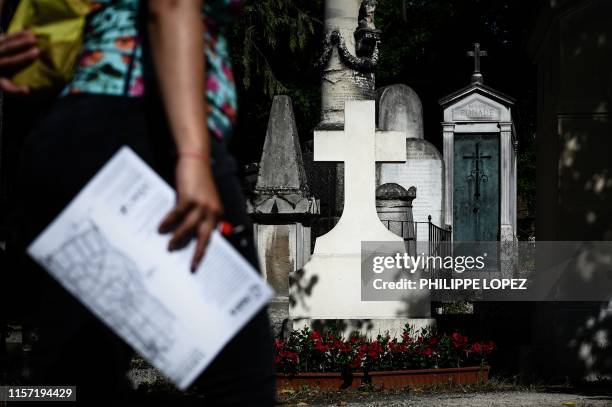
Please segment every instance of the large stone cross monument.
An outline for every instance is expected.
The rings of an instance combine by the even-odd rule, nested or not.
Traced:
[[[345,162],[344,209],[341,217],[333,229],[316,240],[314,254],[349,254],[360,253],[362,241],[402,241],[399,237],[385,228],[378,218],[375,205],[376,175],[376,162],[404,162],[406,155],[405,137],[403,132],[385,131],[375,131],[375,101],[353,101],[345,103],[345,125],[343,131],[329,130],[316,130],[314,134],[314,161],[322,161]]]
[[[361,301],[361,241],[394,242],[401,248],[404,244],[403,239],[385,228],[380,221],[376,212],[375,189],[375,164],[382,161],[404,162],[406,155],[405,133],[401,132],[385,131],[375,131],[375,101],[347,101],[345,105],[345,130],[317,130],[315,134],[314,159],[318,161],[345,161],[345,197],[344,210],[338,223],[329,233],[317,238],[312,258],[303,268],[292,274],[290,287],[291,307],[290,313],[296,327],[301,327],[305,320],[387,320],[406,318],[411,313],[404,301]]]

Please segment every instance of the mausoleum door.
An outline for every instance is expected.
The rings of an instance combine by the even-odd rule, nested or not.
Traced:
[[[499,134],[456,134],[454,144],[454,163],[453,224],[454,240],[459,241],[499,241],[500,219],[500,189]]]

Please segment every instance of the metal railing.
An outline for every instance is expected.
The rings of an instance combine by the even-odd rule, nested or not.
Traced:
[[[450,226],[446,229],[438,226],[432,223],[431,219],[431,215],[428,216],[429,230],[429,256],[440,256],[444,257],[451,254],[452,226]]]
[[[450,245],[452,238],[452,229],[449,225],[448,229],[433,224],[431,214],[427,222],[421,221],[420,222],[400,220],[380,220],[387,229],[403,237],[409,254],[416,254],[417,241],[419,244],[419,249],[423,249],[420,245],[426,243],[424,242],[419,242],[419,233],[418,235],[419,225],[427,225],[428,235],[427,241],[428,243],[428,255],[433,256],[443,256],[450,255]],[[384,212],[385,214],[394,213],[401,213],[399,212]]]

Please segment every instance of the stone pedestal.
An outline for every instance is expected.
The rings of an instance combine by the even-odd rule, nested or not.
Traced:
[[[276,296],[270,305],[269,309],[275,333],[280,336],[292,328],[289,318],[289,274],[298,270],[307,262],[310,256],[311,239],[310,220],[319,213],[317,201],[310,194],[305,175],[297,131],[290,98],[286,96],[276,96],[273,102],[257,182],[252,200],[247,205],[254,222],[255,243],[260,260],[262,272],[276,292]]]

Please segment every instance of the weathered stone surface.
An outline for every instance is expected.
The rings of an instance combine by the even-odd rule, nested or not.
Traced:
[[[253,196],[248,205],[249,212],[255,215],[281,215],[314,214],[318,213],[318,204],[310,195],[305,173],[297,129],[293,111],[291,99],[287,96],[275,96],[271,109],[262,157],[259,167],[259,172]]]
[[[318,202],[310,194],[306,179],[297,130],[290,97],[285,96],[276,96],[272,105],[257,182],[252,198],[247,203],[247,208],[254,221],[255,244],[260,260],[262,272],[276,293],[271,320],[277,332],[284,326],[290,324],[288,310],[288,296],[289,274],[301,268],[310,258],[311,238],[310,218],[319,213]]]
[[[258,177],[255,190],[259,194],[273,193],[278,192],[308,195],[308,188],[302,158],[297,129],[291,99],[287,96],[275,96],[271,108]]]
[[[418,190],[419,195],[413,202],[413,212],[414,220],[417,224],[416,229],[416,240],[425,241],[429,238],[427,222],[430,215],[433,223],[439,226],[443,226],[444,172],[444,165],[441,154],[432,144],[423,139],[423,131],[422,104],[417,94],[408,86],[400,84],[386,87],[378,90],[378,115],[379,127],[384,130],[404,131],[406,138],[406,148],[407,154],[405,163],[386,163],[378,165],[377,178],[377,185],[388,183],[396,183],[407,189],[413,186]]]
[[[333,125],[342,125],[344,118],[344,102],[350,100],[360,100],[371,99],[375,98],[374,73],[362,73],[353,69],[342,62],[337,48],[335,46],[328,62],[323,68],[323,74],[321,86],[321,127]],[[358,25],[358,18],[362,0],[327,0],[325,4],[325,29],[328,36],[332,31],[337,30],[345,44],[345,48],[351,55],[355,56],[355,40],[354,33]]]
[[[261,269],[267,280],[279,296],[288,296],[288,273],[298,270],[307,262],[310,256],[310,227],[297,222],[284,224],[270,224],[256,223],[254,226],[257,251],[260,255]]]
[[[417,139],[406,139],[406,163],[397,164],[385,163],[379,166],[378,184],[396,183],[405,188],[416,187],[419,195],[412,201],[414,222],[428,222],[428,217],[432,216],[432,222],[439,226],[443,226],[443,161],[440,153],[432,144],[425,140]],[[425,242],[428,238],[427,226],[423,223],[417,223],[417,240]]]
[[[416,196],[416,188],[412,187],[408,190],[395,183],[389,183],[379,186],[376,190],[376,205],[379,219],[389,230],[406,240],[413,240],[407,247],[409,253],[414,254],[415,225],[413,220],[412,203]]]
[[[282,297],[277,297],[268,304],[268,312],[271,322],[271,326],[274,337],[287,338],[293,327],[293,323],[289,316],[289,302],[287,297],[281,298]]]
[[[398,184],[394,183],[387,183],[379,186],[376,190],[376,197],[377,201],[381,200],[390,201],[388,200],[409,201],[411,203],[414,198],[416,198],[416,188],[412,187],[408,190],[404,188]]]
[[[378,128],[385,130],[406,132],[406,138],[424,139],[423,113],[422,104],[420,99],[414,90],[408,86],[403,84],[397,84],[382,88],[377,91],[378,108],[379,113],[378,118]]]

